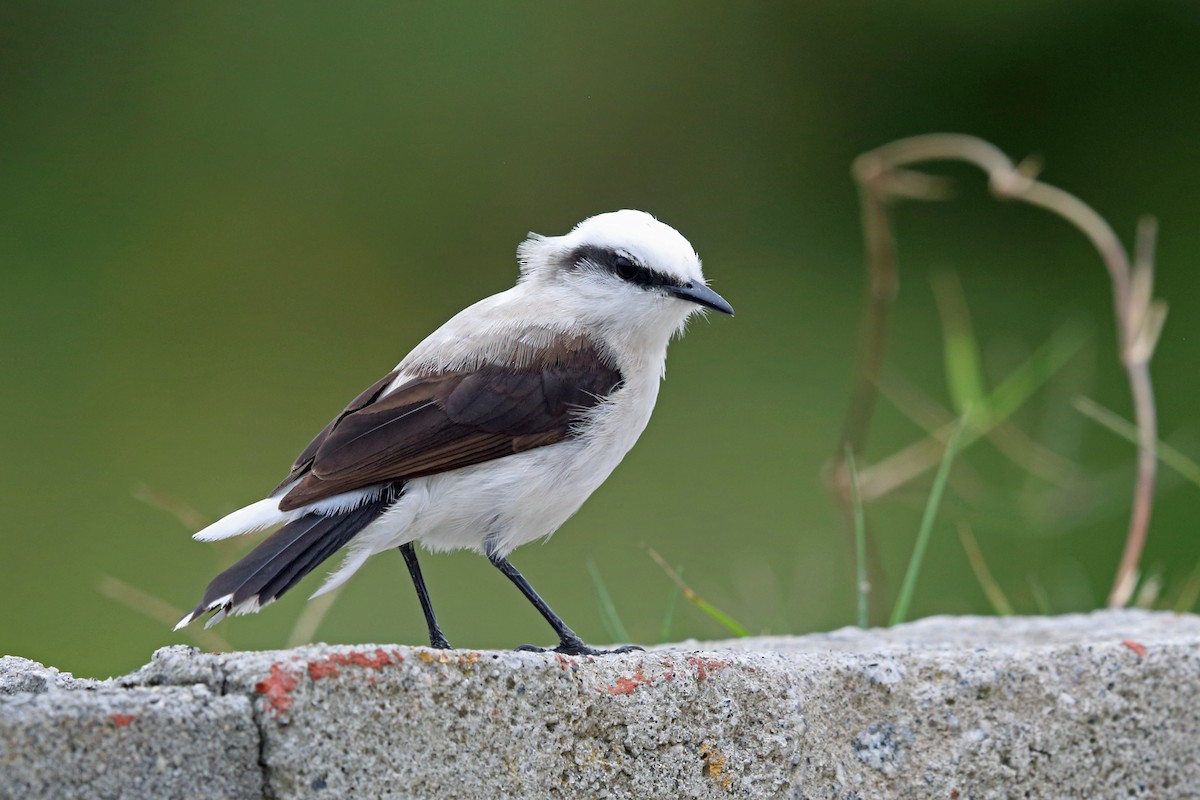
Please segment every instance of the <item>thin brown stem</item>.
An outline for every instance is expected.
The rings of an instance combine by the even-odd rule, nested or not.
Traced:
[[[843,429],[840,452],[844,453],[847,444],[855,454],[860,454],[865,443],[878,392],[877,388],[885,350],[889,312],[897,291],[897,276],[894,239],[892,233],[886,198],[873,187],[863,187],[861,198],[869,270],[867,306],[862,323],[862,348],[849,410]]]
[[[98,588],[102,595],[152,619],[165,625],[172,626],[184,615],[184,611],[159,598],[111,576],[102,576]],[[192,628],[183,630],[184,635],[189,636],[202,647],[212,652],[228,652],[234,649],[228,641],[213,631]]]
[[[887,194],[875,187],[871,174],[873,164],[859,160],[853,168],[860,187],[860,204],[866,248],[866,264],[868,275],[867,295],[861,324],[860,348],[849,406],[835,458],[826,471],[826,485],[837,499],[839,509],[848,530],[854,530],[854,507],[846,461],[846,454],[862,455],[878,395],[878,388],[887,338],[887,326],[890,309],[897,292],[897,276],[894,239],[887,207]],[[883,583],[877,550],[867,524],[864,534],[867,540],[869,580],[879,586]],[[873,612],[882,595],[877,592],[870,597]],[[936,191],[935,187],[927,185],[928,191]]]
[[[973,572],[980,585],[997,615],[1004,616],[1010,616],[1014,614],[1013,606],[992,574],[969,524],[961,520],[958,525],[958,530],[961,542]]]
[[[844,511],[848,506],[842,453],[848,443],[856,454],[863,452],[876,395],[886,337],[886,324],[897,282],[894,235],[888,209],[891,198],[942,199],[945,195],[945,184],[907,169],[913,165],[933,161],[964,161],[986,172],[991,190],[998,198],[1022,201],[1054,213],[1081,231],[1098,252],[1110,276],[1118,340],[1119,358],[1127,374],[1139,436],[1137,466],[1130,520],[1125,546],[1108,599],[1109,607],[1126,606],[1131,596],[1150,521],[1156,475],[1157,424],[1149,364],[1166,312],[1165,305],[1153,299],[1153,225],[1144,221],[1140,227],[1134,267],[1117,234],[1097,212],[1072,194],[1035,179],[1036,167],[1031,161],[1017,164],[995,146],[975,137],[956,134],[932,134],[895,141],[857,158],[853,171],[860,188],[870,290],[863,330],[861,352],[851,401],[830,478]]]

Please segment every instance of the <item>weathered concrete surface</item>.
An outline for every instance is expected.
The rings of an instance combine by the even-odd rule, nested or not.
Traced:
[[[247,798],[263,797],[263,778],[258,762],[259,732],[253,720],[250,701],[243,695],[217,696],[205,686],[141,688],[86,688],[61,690],[51,686],[37,693],[16,693],[0,697],[0,798]],[[13,666],[14,659],[0,665],[0,669]]]
[[[315,646],[288,651],[212,655],[181,647],[164,648],[144,669],[98,686],[47,673],[40,693],[0,694],[0,796],[125,797],[217,796],[211,786],[192,784],[190,793],[177,793],[197,773],[244,778],[223,797],[432,797],[1065,798],[1200,796],[1200,616],[1129,611],[1051,618],[934,618],[884,631],[843,630],[828,634],[695,644],[595,659],[508,652],[438,651],[389,645]],[[117,726],[113,714],[136,714],[146,738],[126,741],[137,723]],[[0,688],[30,680],[8,680],[0,661]],[[156,697],[161,717],[149,710]]]

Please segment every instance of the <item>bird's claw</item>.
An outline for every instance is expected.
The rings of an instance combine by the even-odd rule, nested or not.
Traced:
[[[552,652],[563,655],[576,656],[594,656],[620,654],[638,651],[645,651],[643,647],[636,645],[627,645],[612,649],[599,649],[588,646],[581,640],[568,641],[564,640],[555,648],[545,648],[527,644],[522,645],[514,649],[524,652],[537,652],[541,653]]]

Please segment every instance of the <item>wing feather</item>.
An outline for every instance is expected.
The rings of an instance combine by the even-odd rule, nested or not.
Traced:
[[[387,386],[395,379],[399,371],[393,370],[368,388],[348,404],[345,409],[325,426],[304,449],[294,462],[288,476],[272,491],[272,496],[292,483],[310,468],[319,447],[335,426],[346,416],[377,400]]]
[[[279,507],[285,512],[344,492],[383,482],[401,481],[481,463],[564,440],[573,435],[573,424],[581,410],[597,405],[621,383],[621,373],[592,341],[580,336],[561,336],[522,363],[486,364],[472,370],[452,371],[417,377],[387,394],[382,391],[397,375],[390,374],[362,394],[323,430],[301,455],[281,488],[299,480],[282,498]]]

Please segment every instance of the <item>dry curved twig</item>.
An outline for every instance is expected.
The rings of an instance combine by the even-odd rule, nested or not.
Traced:
[[[987,175],[991,192],[999,198],[1022,201],[1057,214],[1082,232],[1099,252],[1111,279],[1120,360],[1128,376],[1139,437],[1137,467],[1131,516],[1124,549],[1107,603],[1109,607],[1125,606],[1132,595],[1150,520],[1157,464],[1157,424],[1149,364],[1166,316],[1166,303],[1153,298],[1154,221],[1147,219],[1141,222],[1132,261],[1114,231],[1095,210],[1068,192],[1037,180],[1037,163],[1030,161],[1016,163],[995,146],[977,137],[958,134],[931,134],[899,140],[862,155],[854,162],[853,175],[859,184],[867,259],[869,291],[862,333],[862,345],[850,404],[830,476],[844,511],[850,512],[844,455],[846,446],[859,455],[864,447],[876,399],[886,340],[887,317],[896,292],[897,270],[889,204],[896,198],[931,200],[946,198],[946,180],[908,169],[915,165],[933,161],[960,161],[975,165]]]

